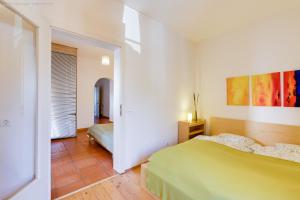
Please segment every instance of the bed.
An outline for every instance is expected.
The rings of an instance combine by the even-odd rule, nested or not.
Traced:
[[[113,123],[110,123],[106,124],[96,124],[89,128],[88,130],[88,134],[90,138],[90,142],[96,141],[97,142],[110,152],[113,153]]]
[[[193,139],[188,142],[164,149],[156,153],[151,156],[148,163],[142,166],[142,185],[146,189],[158,199],[169,200],[300,200],[300,164],[295,162],[247,152],[240,151],[218,143],[196,139]],[[253,129],[261,131],[261,135],[256,133],[252,135],[256,140],[262,144],[270,144],[274,142],[282,141],[299,144],[300,127],[296,127],[281,125],[274,125],[216,118],[210,120],[211,133],[216,135],[218,131],[225,132],[236,132],[248,136],[253,133]]]

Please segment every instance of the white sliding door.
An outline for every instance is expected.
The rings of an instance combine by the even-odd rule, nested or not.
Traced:
[[[35,27],[31,24],[2,5],[0,5],[0,89],[1,93],[0,108],[0,158],[1,162],[0,167],[0,199],[6,198],[12,195],[18,190],[33,180],[35,176],[35,154],[37,131],[37,73],[36,54],[35,41],[36,37],[35,32]]]
[[[50,38],[50,33],[48,24],[35,14],[33,9],[25,6],[12,5],[2,0],[0,0],[0,89],[1,93],[0,104],[0,199],[24,200],[31,199],[50,199],[50,139],[48,121],[49,117],[50,89],[50,62],[48,50]],[[18,13],[22,10],[22,14]]]

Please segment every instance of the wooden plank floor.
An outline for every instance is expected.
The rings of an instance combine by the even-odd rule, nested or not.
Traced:
[[[149,193],[141,188],[140,181],[140,167],[131,170],[121,175],[117,175],[111,178],[88,188],[82,190],[78,192],[62,198],[64,200],[157,200],[152,197]]]
[[[63,139],[59,140],[53,140],[51,146],[52,155],[51,158],[52,163],[51,168],[52,183],[51,184],[51,198],[53,199],[59,197],[86,186],[117,174],[113,169],[112,162],[112,155],[97,143],[93,144],[89,144],[88,138],[85,132],[81,132],[76,138]]]

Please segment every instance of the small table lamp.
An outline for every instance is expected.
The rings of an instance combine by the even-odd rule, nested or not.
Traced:
[[[188,113],[187,116],[187,120],[190,124],[192,121],[193,116],[192,113]]]

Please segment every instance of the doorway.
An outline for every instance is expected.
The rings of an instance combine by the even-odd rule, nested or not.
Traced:
[[[94,90],[94,122],[95,124],[99,124],[108,123],[113,121],[113,80],[106,78],[101,78],[95,83]]]
[[[0,116],[2,144],[1,149],[5,149],[0,156],[8,156],[7,162],[1,167],[14,166],[20,177],[12,176],[6,172],[11,172],[11,167],[6,168],[0,173],[4,174],[8,181],[4,179],[0,181],[7,187],[13,186],[10,193],[1,194],[0,199],[9,197],[13,195],[13,199],[42,199],[49,196],[49,192],[50,149],[51,140],[49,131],[50,127],[49,119],[50,106],[51,62],[51,32],[62,33],[63,37],[67,35],[74,40],[84,41],[99,47],[107,48],[113,51],[115,63],[114,84],[115,91],[114,106],[115,137],[114,154],[114,169],[120,173],[124,172],[124,168],[121,164],[122,137],[121,132],[122,127],[120,111],[121,106],[121,44],[115,44],[87,37],[53,27],[51,27],[48,21],[40,16],[40,13],[25,6],[15,4],[0,0],[0,38],[3,49],[0,48],[2,57],[1,62],[10,62],[8,65],[4,64],[0,66],[9,66],[0,70],[11,70],[16,66],[21,69],[15,70],[13,74],[9,75],[4,71],[1,75],[5,74],[1,85],[3,90],[6,95],[7,105],[13,105],[15,112],[8,112],[9,107],[2,103]],[[11,151],[11,147],[4,144],[11,144],[5,140],[11,141],[16,135],[15,145],[19,151]],[[14,80],[14,85],[18,84],[20,81],[24,84],[19,84],[17,89],[10,86],[8,90],[6,81],[10,81]],[[25,76],[15,80],[16,76],[16,71],[18,76]],[[15,101],[20,100],[19,95],[23,96],[20,101],[16,104]],[[18,160],[18,164],[10,163]],[[13,16],[7,20],[7,16]],[[13,181],[19,182],[16,185]],[[10,51],[10,47],[15,48]],[[67,166],[64,170],[68,171]],[[75,151],[77,147],[73,146]],[[20,108],[22,112],[18,112]],[[18,159],[21,155],[22,159]]]
[[[120,85],[113,82],[112,80],[116,80],[120,84],[120,47],[113,45],[65,31],[54,29],[52,35],[52,42],[77,49],[77,90],[76,94],[77,116],[77,133],[76,137],[52,141],[52,198],[61,197],[69,193],[114,175],[118,172],[123,172],[118,166],[120,155],[118,150],[118,130],[120,130],[120,106],[115,106],[120,104]],[[105,118],[109,121],[114,120],[114,124],[115,134],[112,134],[112,139],[108,146],[94,139],[98,137],[91,137],[91,131],[95,123],[95,110],[98,112],[98,117]],[[99,101],[98,109],[95,109],[95,86],[99,87],[98,94]],[[112,130],[112,123],[108,123],[104,130]],[[110,60],[107,65],[103,61],[103,57]],[[99,77],[107,77],[100,81]],[[105,97],[106,93],[108,97]]]

